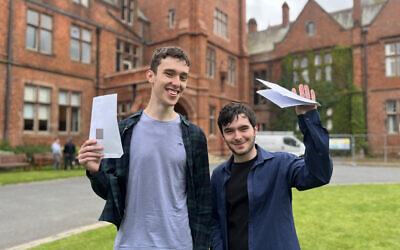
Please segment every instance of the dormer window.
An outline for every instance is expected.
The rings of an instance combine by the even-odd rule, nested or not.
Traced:
[[[308,36],[313,36],[315,33],[315,25],[314,21],[309,21],[306,26],[306,31]]]
[[[122,0],[121,13],[121,19],[125,22],[129,24],[133,24],[134,12],[134,0]]]
[[[175,10],[173,9],[169,9],[168,12],[168,18],[169,28],[173,28],[175,25]]]
[[[90,0],[73,0],[74,3],[80,4],[85,7],[88,7],[89,1]]]

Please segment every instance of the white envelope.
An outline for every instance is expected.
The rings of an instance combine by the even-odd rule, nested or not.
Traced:
[[[117,94],[112,94],[108,95],[100,96],[93,98],[91,121],[90,128],[89,139],[97,139],[97,144],[102,146],[103,150],[99,152],[104,153],[104,158],[119,158],[122,156],[123,152],[118,125],[117,118]]]
[[[306,98],[300,96],[278,85],[264,80],[258,79],[256,79],[265,85],[266,86],[270,88],[271,89],[258,90],[257,93],[266,98],[277,105],[282,108],[291,107],[289,106],[308,105],[316,105],[321,106],[319,103]]]

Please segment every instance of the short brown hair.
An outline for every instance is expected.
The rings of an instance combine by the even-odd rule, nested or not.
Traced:
[[[176,58],[180,60],[184,60],[187,66],[190,66],[190,60],[186,53],[185,54],[184,50],[178,47],[164,47],[157,49],[153,54],[150,65],[150,70],[152,70],[156,75],[157,73],[157,69],[160,64],[162,59],[164,59],[168,57],[171,57]]]

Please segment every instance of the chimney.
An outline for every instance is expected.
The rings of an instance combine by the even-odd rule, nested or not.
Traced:
[[[282,26],[285,27],[289,24],[289,7],[287,3],[285,1],[284,4],[282,6]]]
[[[362,11],[361,0],[353,0],[353,14],[352,12],[353,17],[353,21],[354,27],[358,27],[361,26],[362,16]]]
[[[251,18],[250,20],[249,18],[248,25],[248,33],[252,33],[257,32],[257,23],[255,19],[256,18]]]

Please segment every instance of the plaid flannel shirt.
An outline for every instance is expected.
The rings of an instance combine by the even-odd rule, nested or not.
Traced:
[[[197,126],[193,124],[180,115],[181,121],[182,135],[187,157],[186,164],[187,169],[186,174],[186,183],[189,224],[193,241],[193,249],[198,250],[209,249],[211,228],[210,226],[211,214],[211,192],[207,146],[206,138],[202,130]],[[128,118],[119,123],[119,127],[124,155],[117,159],[102,159],[99,172],[92,176],[87,172],[92,187],[95,193],[107,201],[99,220],[111,222],[119,228],[125,211],[125,200],[129,167],[129,163],[130,145],[133,127],[137,124],[143,111],[139,111]]]

